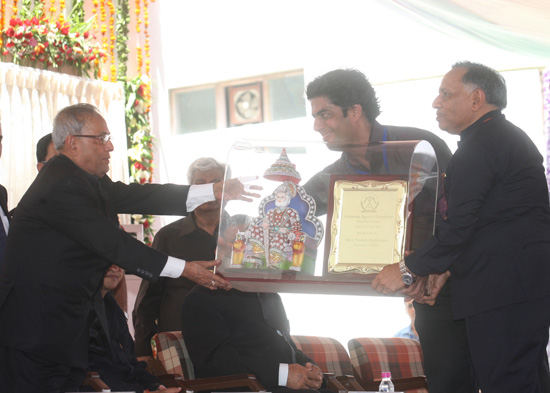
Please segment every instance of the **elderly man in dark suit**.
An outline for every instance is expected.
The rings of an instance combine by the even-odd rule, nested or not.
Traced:
[[[223,197],[247,199],[243,185],[236,180],[204,186],[150,185],[126,184],[111,181],[107,175],[110,153],[113,149],[107,124],[96,108],[88,104],[78,104],[63,109],[54,120],[53,138],[56,149],[60,154],[45,165],[19,204],[13,220],[0,279],[0,390],[12,392],[58,392],[76,390],[82,381],[87,364],[89,319],[93,300],[100,289],[104,273],[110,265],[115,264],[148,280],[156,280],[160,276],[175,277],[184,276],[211,289],[230,287],[229,283],[209,270],[217,261],[188,262],[168,256],[148,247],[120,229],[115,215],[119,213],[165,214],[184,215],[202,203]]]
[[[440,128],[450,133],[460,135],[460,143],[447,169],[444,187],[447,204],[447,218],[438,225],[434,236],[401,263],[386,266],[373,282],[373,288],[383,293],[393,292],[403,287],[402,274],[408,272],[418,276],[418,291],[424,282],[420,277],[449,270],[453,278],[452,289],[453,313],[456,318],[465,318],[469,345],[475,372],[483,393],[550,392],[550,375],[546,350],[549,334],[550,316],[550,213],[547,182],[541,154],[526,133],[505,119],[501,111],[507,104],[506,85],[501,75],[487,66],[468,62],[456,63],[444,77],[434,103]]]
[[[182,333],[195,370],[195,376],[199,378],[248,373],[254,374],[263,386],[272,392],[289,393],[298,390],[319,389],[322,384],[322,373],[319,367],[296,347],[290,336],[289,323],[280,296],[275,293],[265,293],[243,292],[233,289],[229,291],[205,291],[197,285],[187,296],[182,306],[183,326]]]

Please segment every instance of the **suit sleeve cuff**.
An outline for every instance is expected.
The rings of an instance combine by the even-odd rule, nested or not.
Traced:
[[[196,207],[200,206],[204,203],[214,201],[216,200],[213,189],[213,184],[191,185],[188,194],[186,204],[187,211],[190,212],[194,211]]]
[[[279,366],[279,370],[278,385],[281,386],[286,386],[288,381],[289,364],[280,363]]]
[[[180,259],[169,256],[167,262],[160,274],[160,278],[161,277],[177,278],[181,276],[184,270],[186,262],[185,260]]]

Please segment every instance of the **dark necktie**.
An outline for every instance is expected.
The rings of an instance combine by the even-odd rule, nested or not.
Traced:
[[[288,326],[280,326],[280,323],[288,324],[288,319],[283,321],[282,310],[279,309],[282,305],[280,299],[276,294],[266,293],[257,293],[262,310],[264,319],[267,325],[276,330],[277,334],[283,337],[287,343],[291,351],[292,363],[296,363],[296,353],[291,343],[292,339],[290,335]]]
[[[0,266],[2,263],[4,258],[5,248],[7,237],[3,222],[0,222]]]

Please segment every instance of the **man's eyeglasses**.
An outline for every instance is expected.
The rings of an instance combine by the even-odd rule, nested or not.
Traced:
[[[110,140],[111,142],[111,134],[102,134],[100,135],[72,135],[75,137],[89,138],[93,138],[99,141],[103,144],[107,144]]]

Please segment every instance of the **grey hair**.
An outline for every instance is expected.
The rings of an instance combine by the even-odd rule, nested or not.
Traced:
[[[63,108],[56,116],[53,123],[52,139],[55,147],[58,151],[63,149],[65,141],[68,135],[81,135],[87,121],[92,118],[97,116],[101,117],[101,114],[95,106],[85,103],[79,103]]]
[[[209,157],[203,157],[194,161],[189,167],[187,174],[189,184],[193,183],[195,175],[195,172],[200,171],[205,171],[212,170],[216,169],[221,170],[222,173],[225,173],[227,167],[227,177],[230,178],[231,174],[230,168],[225,164],[219,163],[216,159]]]
[[[479,88],[484,91],[487,103],[495,106],[499,109],[504,109],[507,105],[507,92],[506,83],[503,77],[495,70],[482,64],[466,61],[462,61],[454,64],[451,68],[464,68],[467,70],[462,79],[462,84],[472,86],[474,90]]]

